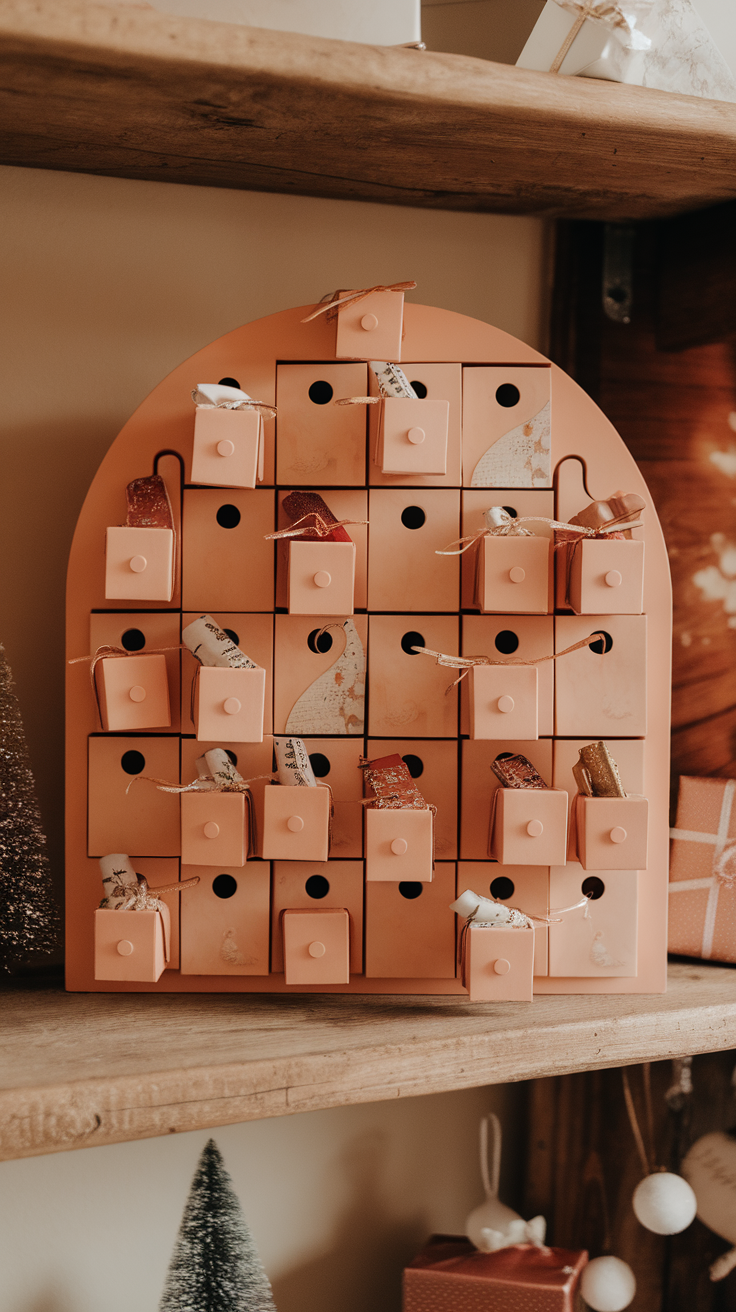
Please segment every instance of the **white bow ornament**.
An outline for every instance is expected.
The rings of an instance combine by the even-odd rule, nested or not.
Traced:
[[[527,1222],[521,1216],[501,1202],[498,1196],[502,1133],[498,1117],[492,1113],[480,1122],[480,1159],[481,1175],[486,1196],[485,1201],[468,1216],[466,1224],[466,1235],[481,1252],[494,1252],[509,1246],[528,1243],[541,1248],[545,1248],[546,1222],[544,1216],[538,1216]],[[489,1124],[493,1132],[493,1154],[490,1172],[488,1158],[488,1134]]]

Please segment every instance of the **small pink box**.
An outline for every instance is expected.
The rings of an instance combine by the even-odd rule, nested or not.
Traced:
[[[287,589],[287,606],[290,614],[337,616],[353,615],[356,559],[356,547],[354,542],[293,541],[288,542]]]
[[[338,308],[335,353],[336,359],[381,360],[400,362],[403,328],[404,293],[399,291],[374,292],[355,303]],[[343,291],[342,296],[349,294]]]
[[[194,434],[191,474],[191,483],[224,487],[255,488],[257,482],[263,479],[264,444],[263,439],[263,421],[259,412],[254,409],[238,410],[198,407],[195,413]]]
[[[364,812],[365,835],[366,881],[406,881],[431,882],[433,878],[433,813],[429,810],[402,808],[387,808],[375,809],[365,807]]]
[[[471,1001],[532,1001],[533,987],[535,932],[533,928],[471,926],[465,933],[465,982]]]
[[[536,665],[474,666],[460,687],[467,684],[469,719],[469,736],[474,739],[504,740],[511,739],[534,741],[539,738],[538,695],[539,674]]]
[[[262,742],[263,736],[266,670],[259,668],[201,667],[197,673],[194,714],[197,739],[224,742]]]
[[[247,861],[248,845],[248,826],[244,794],[208,791],[183,793],[181,797],[181,854],[183,864],[194,865],[243,867]]]
[[[174,580],[174,530],[167,528],[115,526],[106,529],[106,553],[105,598],[115,600],[154,600],[170,602],[173,594]]]
[[[329,841],[331,797],[329,789],[323,786],[299,787],[272,785],[264,790],[264,804],[262,855],[267,860],[302,861],[327,861],[329,854]]]
[[[479,545],[477,600],[481,612],[491,614],[548,614],[553,609],[550,582],[550,555],[553,543],[546,537],[500,536],[489,536],[482,539]]]
[[[163,901],[160,911],[148,910],[127,911],[103,909],[95,910],[95,980],[120,981],[157,982],[163,972],[170,955],[171,926],[169,908]]]
[[[449,413],[449,402],[445,400],[388,397],[381,400],[381,411],[374,459],[382,473],[398,475],[445,475],[447,468]]]
[[[350,925],[348,911],[343,909],[306,910],[290,909],[282,913],[284,967],[285,983],[289,985],[310,984],[349,984]]]
[[[95,672],[103,729],[107,731],[135,731],[154,728],[166,728],[171,726],[171,718],[166,661],[165,654],[155,654],[103,659],[98,663]]]
[[[644,797],[600,798],[579,795],[576,800],[577,859],[585,870],[647,870],[648,852],[648,799]]]
[[[566,860],[567,836],[568,797],[566,790],[546,789],[517,789],[500,787],[496,790],[494,811],[491,824],[491,856],[502,864],[519,865],[549,865],[564,866]]]
[[[567,570],[569,567],[569,603],[576,614],[641,614],[643,610],[644,541],[591,539],[575,545],[570,543],[565,550],[557,552],[557,569],[565,572],[561,593],[563,600],[568,590]]]

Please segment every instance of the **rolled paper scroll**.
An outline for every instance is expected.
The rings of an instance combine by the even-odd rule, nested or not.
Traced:
[[[208,667],[223,667],[256,669],[261,668],[238,648],[229,636],[219,628],[211,616],[204,614],[183,629],[182,638],[187,647],[201,664]]]
[[[532,928],[532,920],[524,913],[513,907],[508,907],[502,903],[479,896],[471,890],[467,889],[450,905],[450,909],[474,925],[502,925],[511,927]]]
[[[244,782],[243,778],[230,758],[225,749],[215,748],[209,750],[195,762],[198,774],[203,783],[203,787],[220,788]]]
[[[520,789],[547,789],[548,786],[531,762],[524,756],[520,754],[497,758],[491,764],[491,769],[504,787]]]
[[[317,784],[306,747],[302,739],[298,737],[280,737],[276,736],[274,741],[279,781],[281,785],[316,787]]]
[[[129,900],[132,894],[136,894],[138,887],[138,876],[133,868],[128,855],[113,853],[102,857],[99,862],[105,896],[99,905],[103,909],[116,910]]]
[[[127,517],[125,527],[146,527],[174,529],[172,510],[167,490],[163,479],[158,474],[134,480],[126,486]]]
[[[515,518],[510,516],[507,510],[502,506],[494,506],[488,508],[483,514],[484,523],[492,535],[513,536],[535,536],[529,530],[524,528],[521,522]]]
[[[299,537],[306,540],[314,540],[332,542],[351,542],[352,540],[344,527],[340,524],[323,499],[318,493],[300,491],[290,493],[283,499],[283,508],[293,525],[300,524]]]
[[[368,803],[369,809],[431,809],[413,781],[407,766],[398,753],[361,763],[361,767],[364,771],[366,782],[373,792],[373,796]]]
[[[256,401],[241,389],[227,385],[219,384],[200,384],[190,393],[197,408],[214,408],[241,411],[252,409],[257,411],[264,417],[272,418],[277,414],[276,407]]]
[[[592,790],[591,795],[597,797],[626,797],[617,765],[605,743],[600,741],[587,745],[579,750],[579,762],[575,765],[582,767],[586,774]],[[577,782],[576,767],[572,768]],[[586,792],[585,787],[579,791]]]
[[[369,365],[375,376],[382,396],[388,398],[394,397],[419,399],[416,393],[402,369],[398,365],[388,362],[369,361]]]

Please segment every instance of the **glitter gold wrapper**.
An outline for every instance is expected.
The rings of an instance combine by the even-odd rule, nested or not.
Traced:
[[[167,490],[163,480],[158,474],[134,480],[126,486],[127,515],[126,527],[153,527],[173,529],[173,517]]]
[[[425,799],[416,787],[406,764],[398,753],[371,761],[364,762],[362,766],[366,782],[373,794],[370,804],[371,809],[428,809]]]
[[[581,748],[579,753],[580,763],[588,772],[592,789],[592,795],[598,797],[627,797],[621,781],[617,765],[604,742],[598,741]]]

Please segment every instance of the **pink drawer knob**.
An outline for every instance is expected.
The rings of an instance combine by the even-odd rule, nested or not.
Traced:
[[[122,940],[117,943],[117,951],[119,955],[126,957],[132,955],[134,951],[134,944],[128,940]]]
[[[610,837],[611,841],[617,844],[624,842],[627,838],[627,832],[622,826],[615,826],[610,832]]]
[[[515,566],[509,570],[509,577],[511,582],[516,583],[521,583],[525,580],[526,574],[525,570],[519,566]]]
[[[147,559],[141,555],[137,555],[130,559],[129,564],[131,571],[138,573],[142,573],[147,567]]]
[[[408,849],[408,844],[406,840],[402,838],[396,838],[391,843],[391,852],[397,855],[404,855]]]
[[[320,958],[324,956],[326,952],[326,948],[324,944],[318,941],[316,941],[309,944],[308,949],[309,955],[314,958]]]
[[[313,580],[314,584],[319,588],[324,588],[329,587],[332,581],[330,573],[325,570],[321,570],[314,573]]]
[[[415,426],[408,430],[407,437],[410,443],[418,445],[424,442],[426,437],[425,429]]]
[[[371,331],[376,329],[378,325],[378,319],[373,313],[367,313],[361,319],[361,327],[366,331]]]
[[[226,458],[231,457],[235,451],[235,446],[233,442],[225,439],[218,442],[216,450],[219,456]]]
[[[132,701],[138,703],[143,702],[146,697],[146,692],[145,688],[139,685],[137,685],[130,688],[129,692],[129,696]]]
[[[510,969],[510,962],[503,958],[495,960],[493,967],[494,971],[497,975],[505,975],[509,973]]]
[[[622,582],[622,574],[617,570],[609,570],[605,576],[605,584],[611,588],[620,586]]]
[[[513,711],[515,707],[515,700],[509,695],[504,695],[498,699],[497,706],[500,713],[509,713]]]
[[[236,715],[241,711],[242,707],[240,700],[234,697],[228,697],[223,704],[223,709],[226,714],[231,715]]]
[[[287,827],[291,832],[296,833],[301,832],[304,828],[304,822],[303,818],[297,815],[292,815],[287,820]]]
[[[544,829],[543,823],[537,819],[533,819],[527,825],[527,832],[529,836],[534,837],[542,836]]]
[[[220,828],[218,824],[212,820],[204,824],[204,836],[209,839],[214,839],[218,837],[220,832]]]

